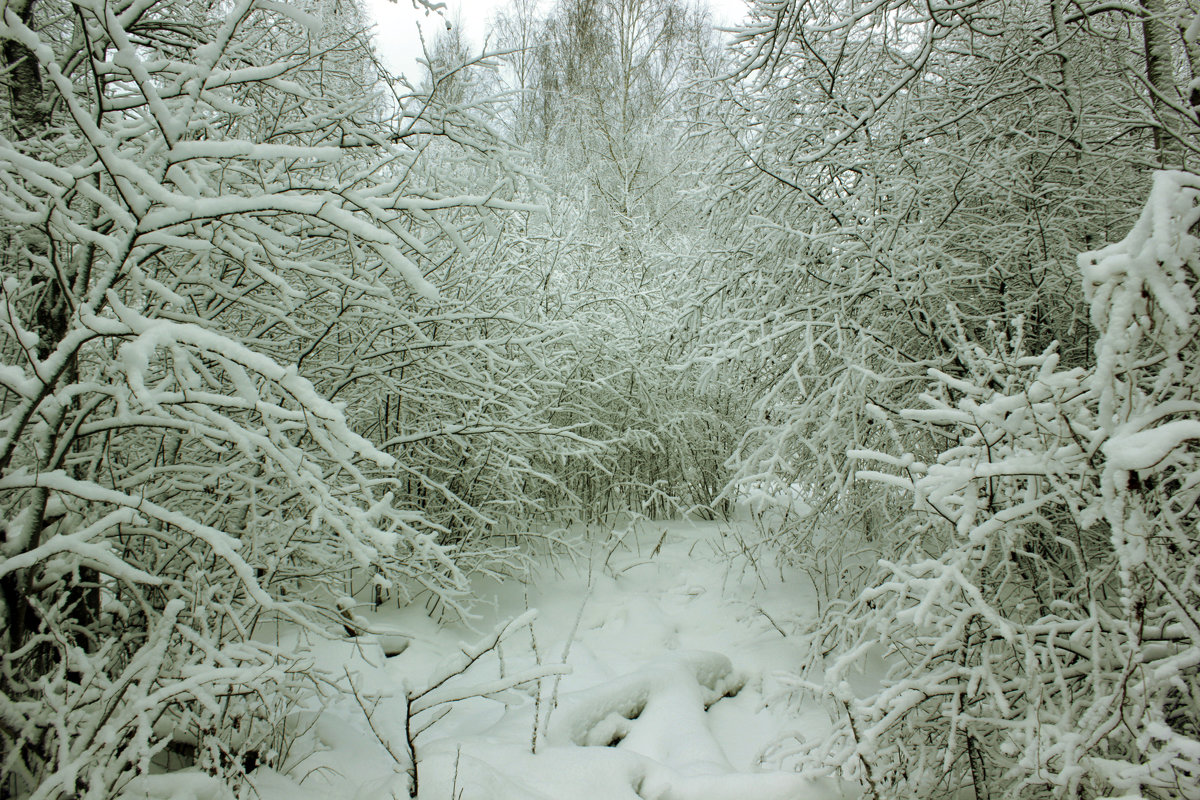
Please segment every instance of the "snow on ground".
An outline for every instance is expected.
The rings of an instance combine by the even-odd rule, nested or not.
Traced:
[[[502,690],[517,674],[538,672],[539,665],[567,664],[569,675],[549,675],[520,687],[430,708],[414,716],[420,796],[424,800],[824,800],[857,796],[851,788],[805,779],[768,756],[779,743],[820,736],[829,724],[819,708],[798,709],[777,699],[785,693],[778,676],[797,668],[806,654],[803,632],[815,606],[807,577],[774,564],[767,548],[755,548],[753,525],[644,522],[627,530],[594,538],[585,557],[543,559],[528,582],[482,582],[474,588],[482,603],[474,629],[437,626],[420,608],[357,610],[375,626],[404,632],[410,644],[390,659],[373,636],[317,647],[319,666],[332,674],[350,675],[359,697],[346,693],[305,723],[312,729],[296,741],[281,774],[260,769],[249,777],[260,800],[386,799],[407,797],[405,699],[465,660],[462,651],[508,620],[536,609],[536,617],[437,690],[438,698]],[[181,795],[149,780],[134,797],[219,798],[219,787],[196,780]],[[395,650],[397,636],[383,643]]]

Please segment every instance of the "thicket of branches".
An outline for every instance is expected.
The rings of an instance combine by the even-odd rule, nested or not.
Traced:
[[[730,478],[725,462],[741,431],[740,415],[725,387],[700,385],[698,371],[683,368],[681,355],[691,347],[691,339],[675,329],[699,265],[710,260],[714,243],[701,222],[706,199],[694,189],[710,154],[702,142],[688,140],[692,91],[721,52],[708,17],[699,9],[677,0],[564,0],[543,11],[536,3],[518,0],[501,13],[493,27],[502,80],[518,94],[501,107],[501,119],[540,177],[541,195],[554,213],[529,227],[526,251],[538,265],[546,314],[575,322],[580,389],[560,411],[592,438],[612,444],[591,469],[566,478],[584,508],[599,512],[627,510],[658,516],[688,512],[710,515],[726,510],[720,497]]]
[[[255,634],[269,620],[340,633],[345,594],[366,579],[403,600],[425,592],[458,609],[471,571],[510,568],[516,554],[493,539],[542,517],[568,521],[582,513],[564,473],[590,469],[606,445],[583,436],[555,399],[572,393],[573,326],[531,299],[541,278],[520,261],[520,233],[544,207],[521,199],[526,176],[501,143],[485,103],[391,80],[376,64],[364,19],[351,3],[286,4],[245,0],[235,3],[8,3],[3,20],[6,98],[0,152],[2,428],[0,495],[4,516],[0,593],[5,643],[0,669],[0,785],[5,796],[110,796],[168,747],[185,747],[208,772],[233,778],[281,751],[282,719],[321,678],[303,668],[303,654],[280,652]]]
[[[1198,781],[1195,605],[1198,599],[1193,439],[1196,250],[1194,176],[1163,172],[1139,221],[1137,214],[1155,168],[1191,166],[1196,154],[1196,8],[1182,3],[1122,4],[992,1],[950,4],[799,2],[758,2],[737,40],[742,62],[735,81],[712,85],[708,127],[730,153],[714,180],[727,187],[712,211],[741,257],[735,280],[716,280],[697,310],[706,344],[694,357],[718,380],[738,375],[757,413],[732,462],[739,482],[801,492],[814,513],[780,531],[781,545],[814,566],[825,612],[812,664],[801,685],[828,699],[841,721],[832,737],[797,750],[802,765],[853,776],[870,796],[1193,797]],[[879,693],[856,698],[843,682],[870,653],[881,653],[888,675]]]
[[[917,538],[848,609],[857,629],[839,640],[831,629],[823,645],[840,651],[825,677],[842,718],[841,730],[811,751],[812,762],[847,767],[877,796],[913,792],[932,797],[969,788],[975,795],[1195,797],[1197,782],[1197,657],[1196,576],[1200,561],[1196,546],[1195,401],[1196,282],[1200,268],[1200,243],[1190,231],[1200,217],[1198,180],[1190,173],[1162,172],[1137,225],[1123,241],[1080,257],[1079,264],[1098,337],[1096,366],[1070,368],[1054,346],[1033,352],[1018,322],[1010,332],[994,327],[989,344],[963,341],[958,354],[970,370],[964,379],[934,371],[921,407],[903,411],[905,420],[931,428],[956,444],[926,464],[905,449],[897,426],[890,425],[892,453],[860,451],[851,455],[882,466],[857,477],[903,488],[915,501],[910,530]],[[836,688],[864,653],[883,644],[892,663],[881,693],[862,700]]]
[[[986,338],[988,325],[1022,317],[1035,348],[1057,340],[1068,363],[1087,364],[1093,344],[1073,264],[1076,253],[1123,234],[1136,207],[1128,197],[1158,159],[1146,90],[1126,65],[1141,47],[1140,27],[1117,13],[1066,21],[1058,3],[972,2],[944,16],[899,1],[853,15],[848,4],[764,3],[741,35],[740,81],[718,85],[712,101],[724,111],[709,123],[730,154],[719,175],[728,190],[714,211],[731,246],[743,252],[738,278],[715,286],[729,305],[703,308],[709,363],[751,375],[759,423],[738,452],[743,478],[809,486],[821,528],[856,531],[868,546],[890,514],[882,496],[858,496],[846,443],[870,444],[879,434],[866,401],[894,412],[912,403],[930,366],[965,375],[955,349],[959,337]],[[932,453],[943,443],[930,439],[923,446]]]
[[[796,753],[803,766],[857,778],[873,796],[1197,797],[1198,766],[1196,381],[1197,179],[1186,171],[1200,154],[1200,10],[1192,2],[755,0],[727,52],[702,11],[680,0],[514,0],[493,25],[488,54],[474,54],[457,28],[431,42],[422,81],[397,80],[375,60],[365,19],[353,3],[15,1],[3,6],[0,132],[0,504],[5,520],[0,547],[0,793],[21,797],[111,796],[169,747],[187,746],[203,769],[234,780],[272,750],[281,719],[323,679],[255,635],[269,621],[339,633],[351,589],[462,608],[471,574],[519,568],[523,546],[563,524],[630,513],[723,515],[749,490],[805,503],[812,513],[785,517],[776,541],[816,574],[824,620],[805,688],[831,700],[842,721],[831,736]],[[874,697],[847,695],[841,678],[879,643],[890,675]]]

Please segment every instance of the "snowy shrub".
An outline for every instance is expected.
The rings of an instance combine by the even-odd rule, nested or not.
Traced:
[[[959,357],[969,374],[954,377],[932,369],[923,407],[902,415],[948,443],[932,462],[867,450],[850,454],[885,466],[858,477],[906,489],[922,522],[902,558],[882,564],[883,575],[838,621],[847,632],[825,672],[824,690],[840,712],[841,725],[830,738],[806,748],[808,763],[858,778],[871,796],[1080,797],[1200,798],[1200,594],[1198,417],[1200,241],[1191,233],[1200,216],[1200,177],[1161,171],[1139,221],[1123,241],[1079,257],[1083,286],[1097,335],[1095,368],[1061,369],[1055,348],[1026,355],[1020,320],[1008,336],[995,329],[989,342],[973,344],[960,336]],[[886,647],[887,677],[878,693],[858,698],[848,680],[879,645]]]
[[[710,362],[714,379],[743,391],[749,429],[733,458],[731,476],[744,484],[802,485],[814,514],[780,532],[780,543],[826,576],[851,562],[896,557],[909,538],[903,498],[889,486],[858,483],[848,448],[891,449],[881,418],[896,424],[905,451],[929,461],[942,445],[927,430],[903,423],[896,413],[917,404],[930,366],[961,378],[969,369],[958,361],[958,329],[983,342],[990,321],[1024,317],[1026,347],[1040,353],[1054,340],[1063,366],[1088,365],[1094,340],[1071,264],[1080,251],[1123,236],[1137,213],[1113,200],[1143,180],[1154,129],[1138,69],[1143,50],[1140,6],[1088,6],[1086,13],[1058,0],[969,0],[946,9],[908,0],[864,4],[845,0],[758,0],[735,36],[736,80],[720,87],[734,102],[711,102],[704,124],[722,147],[711,172],[713,228],[725,247],[696,292],[702,335],[698,358]],[[863,587],[864,574],[828,584],[843,602]],[[1161,4],[1169,21],[1191,13],[1172,0]],[[1175,63],[1186,61],[1180,37],[1172,31]]]
[[[506,369],[519,369],[557,329],[524,335],[518,316],[503,320],[458,293],[466,278],[432,274],[524,206],[508,200],[514,188],[490,129],[465,109],[438,111],[428,97],[396,96],[390,114],[381,100],[362,20],[351,3],[113,3],[84,1],[6,5],[1,26],[11,100],[0,114],[0,605],[0,794],[10,797],[109,797],[137,774],[178,759],[229,779],[275,759],[289,708],[311,698],[314,681],[302,657],[265,644],[264,622],[341,634],[337,607],[353,569],[369,573],[380,587],[429,592],[453,604],[465,585],[462,563],[486,557],[488,544],[454,531],[455,515],[482,517],[522,479],[516,469],[548,427],[536,412],[511,421],[476,464],[437,463],[403,447],[421,439],[493,432],[541,387],[520,384],[497,400]],[[372,428],[378,407],[398,398],[404,368],[443,403],[405,427]],[[424,146],[436,139],[451,141],[457,177],[490,177],[488,192],[447,184],[421,164]],[[487,494],[442,479],[452,472],[481,487],[487,464],[509,471],[511,480]],[[454,507],[448,514],[410,489],[416,482]],[[513,356],[507,363],[492,358],[503,345]]]

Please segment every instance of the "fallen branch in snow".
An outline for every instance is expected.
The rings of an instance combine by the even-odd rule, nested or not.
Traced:
[[[780,635],[787,639],[788,635],[765,610],[760,605],[757,609],[760,614],[769,622],[774,629],[780,633]]]
[[[362,711],[372,733],[379,742],[385,749],[399,768],[407,771],[412,762],[411,758],[407,761],[395,752],[390,742],[378,729],[374,722],[373,715],[379,699],[377,696],[369,709],[362,694],[354,683],[352,675],[348,667],[344,671],[354,699]]]
[[[407,692],[405,728],[407,767],[409,778],[409,797],[417,797],[419,788],[418,771],[417,738],[447,714],[455,703],[468,699],[492,697],[506,691],[550,677],[570,673],[570,668],[563,663],[545,664],[490,680],[457,688],[449,685],[454,679],[463,675],[488,653],[499,652],[499,647],[514,631],[527,626],[531,628],[537,614],[535,608],[497,627],[493,633],[477,644],[462,649],[463,657],[447,668],[423,690]],[[356,691],[355,697],[367,718],[372,730],[399,765],[403,763],[371,723],[371,714]],[[415,724],[417,715],[430,711],[436,712],[419,726]]]

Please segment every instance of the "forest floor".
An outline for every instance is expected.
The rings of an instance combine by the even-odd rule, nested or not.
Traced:
[[[414,715],[419,795],[422,800],[827,800],[857,796],[853,788],[804,778],[790,768],[785,755],[806,738],[820,738],[830,724],[821,706],[789,703],[788,681],[808,654],[805,634],[816,614],[811,581],[802,571],[777,564],[753,524],[643,522],[628,529],[594,537],[584,553],[539,559],[527,581],[480,581],[475,587],[477,617],[469,627],[437,625],[420,609],[359,611],[374,625],[397,633],[318,646],[320,667],[352,684],[355,692],[338,694],[294,741],[281,773],[259,769],[248,778],[260,800],[377,799],[407,798],[406,701],[466,660],[463,653],[509,619],[519,619],[502,642],[411,707],[471,694],[484,695],[433,706]],[[551,672],[555,663],[570,671],[507,689],[519,676]],[[209,797],[199,781],[188,796],[164,793],[150,781],[143,785],[149,796]]]

